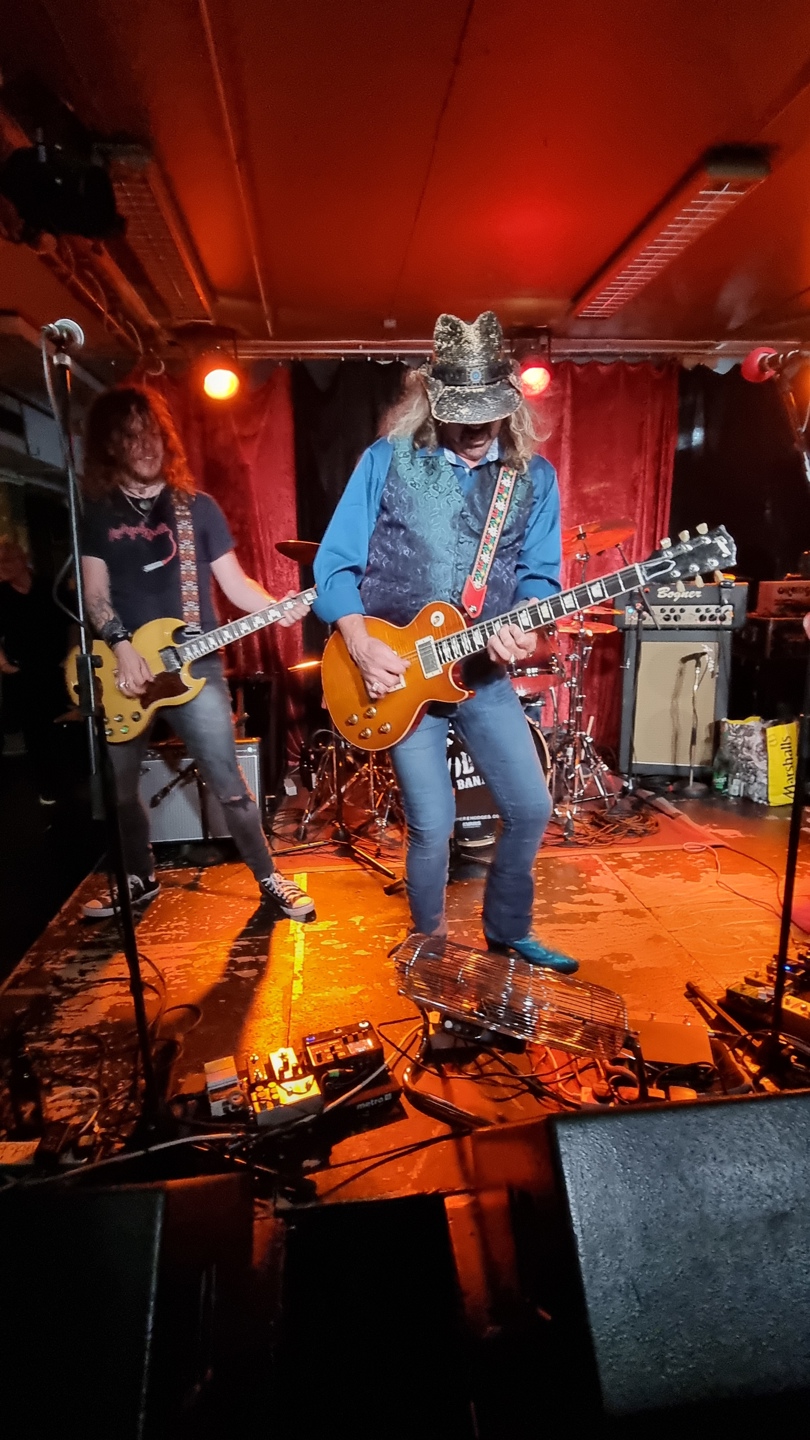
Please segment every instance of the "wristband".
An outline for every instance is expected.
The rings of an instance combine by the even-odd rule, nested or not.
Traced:
[[[128,631],[118,618],[106,622],[99,632],[101,639],[111,648],[122,642],[131,640],[132,632]]]

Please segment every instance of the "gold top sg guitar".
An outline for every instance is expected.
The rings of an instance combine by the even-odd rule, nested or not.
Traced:
[[[117,687],[115,677],[117,663],[113,651],[101,640],[94,641],[93,652],[96,662],[93,674],[97,693],[105,715],[105,733],[110,744],[122,743],[136,737],[147,727],[158,708],[184,705],[201,691],[206,677],[192,677],[190,664],[226,645],[275,623],[298,602],[310,605],[317,595],[313,587],[287,600],[276,602],[262,610],[238,618],[209,632],[179,642],[173,637],[185,624],[179,619],[156,619],[140,627],[132,636],[132,644],[149,665],[154,677],[139,696],[124,695]],[[71,699],[75,704],[78,693],[76,660],[79,652],[74,648],[65,661],[66,682]]]
[[[359,670],[351,658],[341,634],[334,632],[323,655],[322,676],[325,701],[337,731],[355,747],[372,752],[392,747],[415,727],[430,702],[457,703],[473,693],[456,682],[452,673],[460,661],[485,649],[495,630],[508,623],[527,631],[540,629],[596,603],[619,597],[654,581],[693,579],[736,563],[736,544],[723,526],[710,531],[702,525],[692,539],[686,531],[677,545],[662,541],[662,548],[647,560],[531,604],[525,603],[498,617],[467,626],[463,614],[451,604],[439,600],[426,605],[408,626],[399,627],[375,617],[366,617],[368,633],[384,641],[410,665],[397,689],[382,697],[370,698]]]

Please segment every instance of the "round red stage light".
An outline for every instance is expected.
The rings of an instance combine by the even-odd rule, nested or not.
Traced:
[[[551,367],[545,362],[533,359],[521,365],[520,378],[521,387],[525,398],[536,398],[543,394],[550,386],[552,379]]]
[[[217,400],[229,400],[239,391],[240,379],[237,373],[231,368],[220,366],[207,371],[203,378],[203,389],[208,397]]]

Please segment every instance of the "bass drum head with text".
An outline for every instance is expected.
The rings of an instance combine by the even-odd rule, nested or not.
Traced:
[[[491,844],[495,839],[499,817],[492,793],[450,724],[447,742],[447,761],[456,801],[456,817],[454,829],[454,838],[457,844],[472,848]],[[531,721],[527,721],[544,776],[549,777],[550,757],[545,737],[539,727]]]

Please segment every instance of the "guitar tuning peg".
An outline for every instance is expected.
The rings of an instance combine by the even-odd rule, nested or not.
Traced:
[[[685,584],[682,580],[678,580],[675,587],[676,593],[681,594],[686,594],[686,588]]]
[[[708,525],[704,522],[697,525],[696,528],[696,533],[699,535],[704,535],[708,533]]]
[[[686,529],[678,532],[678,537],[681,542],[687,542],[690,538],[690,532]]]
[[[713,573],[713,577],[714,583],[719,584],[724,582],[726,577],[722,571],[717,568]]]
[[[659,541],[659,545],[662,550],[670,549],[672,542],[669,536],[663,538]]]
[[[703,588],[705,583],[701,575],[696,575],[694,578],[694,583],[697,588]]]

